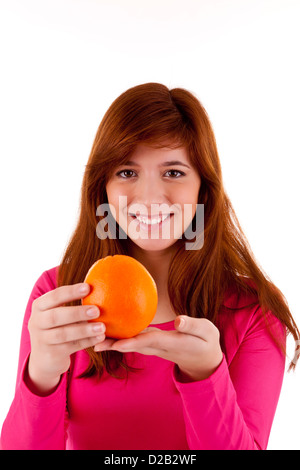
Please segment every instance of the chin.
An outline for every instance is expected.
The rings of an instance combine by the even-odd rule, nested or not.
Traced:
[[[175,247],[177,240],[162,240],[164,239],[158,240],[145,240],[141,239],[133,240],[131,238],[131,242],[136,246],[142,250],[151,252],[162,251],[167,250],[173,247]]]

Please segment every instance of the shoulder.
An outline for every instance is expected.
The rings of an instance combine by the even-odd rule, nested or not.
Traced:
[[[45,271],[44,271],[38,278],[33,287],[31,295],[31,299],[33,300],[38,297],[56,288],[57,286],[57,279],[58,271],[59,267],[57,266]]]
[[[258,296],[257,289],[254,282],[247,278],[241,278],[240,285],[236,283],[230,283],[230,284],[225,292],[223,300],[223,306],[227,309],[232,309],[234,310],[243,308],[253,305],[257,304],[258,300]]]
[[[35,283],[33,287],[30,295],[28,299],[24,317],[24,325],[27,325],[31,314],[32,304],[34,300],[52,290],[57,287],[57,276],[59,267],[55,267],[50,269],[43,272],[39,277]]]
[[[57,281],[58,271],[59,267],[57,266],[47,270],[46,270],[41,274],[36,283],[36,285],[38,285],[41,287],[45,287],[49,290],[53,289],[57,287]]]

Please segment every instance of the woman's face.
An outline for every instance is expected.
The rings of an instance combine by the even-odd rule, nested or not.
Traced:
[[[131,240],[142,249],[149,251],[163,250],[173,245],[182,235],[195,215],[201,181],[198,173],[192,166],[186,149],[182,147],[177,149],[163,148],[156,149],[145,145],[138,145],[127,163],[115,169],[113,175],[108,182],[106,188],[109,203],[116,221]]]

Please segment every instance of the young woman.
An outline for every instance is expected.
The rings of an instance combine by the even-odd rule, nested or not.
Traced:
[[[2,449],[265,449],[281,389],[285,365],[285,339],[288,332],[298,341],[299,332],[282,294],[258,267],[240,227],[223,186],[221,169],[213,131],[205,110],[190,92],[179,88],[170,90],[161,84],[147,83],[130,89],[117,98],[105,115],[98,129],[83,179],[80,218],[60,266],[44,272],[35,284],[26,309],[22,334],[18,375],[15,396],[2,430]],[[87,322],[92,318],[101,317],[101,309],[81,305],[81,300],[89,291],[89,286],[83,282],[88,269],[98,259],[115,254],[125,254],[136,258],[150,271],[158,287],[157,312],[150,328],[133,338],[118,341],[105,337],[105,324]],[[200,204],[204,205],[204,227],[195,231],[194,247],[187,244],[187,229],[195,224]],[[99,208],[104,203],[113,208],[106,230],[99,231]],[[162,228],[170,228],[168,237],[162,237]],[[112,237],[114,221],[117,235]]]

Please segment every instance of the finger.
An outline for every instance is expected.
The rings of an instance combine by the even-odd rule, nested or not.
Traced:
[[[147,350],[149,355],[149,349],[157,351],[167,351],[174,338],[175,331],[163,331],[157,328],[154,328],[155,331],[143,332],[132,338],[119,340],[112,345],[112,349],[117,350],[121,352],[138,352],[142,353]],[[152,354],[156,354],[153,351]]]
[[[99,308],[96,306],[86,305],[88,306],[76,306],[58,307],[50,309],[46,311],[40,312],[38,319],[38,325],[40,329],[49,329],[58,327],[74,323],[86,321],[93,319],[98,318],[100,314]]]
[[[218,330],[212,322],[205,318],[195,318],[184,315],[180,315],[175,319],[174,324],[177,331],[194,336],[201,338],[204,341],[209,341],[213,335],[218,335]]]
[[[36,301],[40,310],[46,310],[60,306],[68,302],[81,299],[85,297],[89,293],[90,289],[89,284],[85,283],[80,283],[72,285],[59,287],[40,296]]]
[[[95,323],[90,323],[87,322],[83,323],[79,323],[60,327],[46,330],[43,331],[44,338],[44,342],[50,345],[54,345],[63,344],[71,342],[76,342],[85,338],[96,337],[100,335],[102,340],[102,336],[105,331],[105,325],[99,322]]]
[[[112,345],[117,341],[111,338],[105,338],[104,340],[98,343],[94,346],[94,351],[97,352],[108,350],[112,350]]]
[[[147,327],[138,334],[140,334],[149,332],[154,331],[156,331],[160,328],[154,327]]]
[[[68,343],[65,344],[67,345],[63,345],[63,347],[67,346],[69,354],[73,354],[81,350],[83,350],[90,347],[93,347],[101,342],[105,341],[105,334],[103,333],[95,337],[85,338]]]
[[[106,338],[105,342],[103,342],[95,347],[95,351],[109,350],[117,350],[118,347],[122,348],[124,345],[124,350],[128,348],[133,348],[138,346],[138,343],[133,343],[135,344],[131,345],[131,340],[135,341],[133,339],[142,334],[148,333],[152,331],[157,332],[158,328],[153,327],[149,327],[147,328],[146,328],[140,333],[136,337],[127,339],[122,339]]]
[[[138,352],[139,354],[156,356],[168,360],[172,360],[172,354],[169,350],[165,349],[165,343],[163,348],[162,346],[156,348],[152,339],[150,345],[144,344],[144,342],[137,342],[129,344],[120,344],[120,341],[115,342],[111,345],[109,349],[124,353],[133,352]],[[102,348],[97,346],[97,350],[102,350]]]

